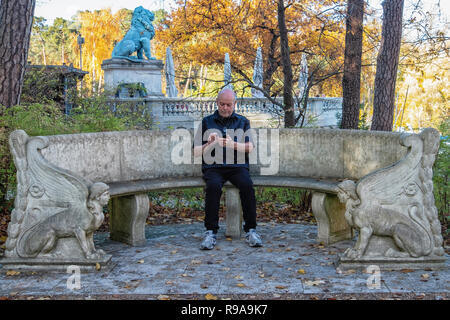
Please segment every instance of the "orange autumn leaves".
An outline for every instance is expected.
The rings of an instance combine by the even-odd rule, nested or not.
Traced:
[[[155,38],[156,55],[163,57],[165,48],[170,45],[173,55],[177,57],[178,74],[185,72],[182,66],[191,64],[198,65],[222,65],[224,61],[224,56],[227,51],[230,55],[231,65],[251,78],[256,51],[256,47],[262,47],[264,63],[264,70],[275,70],[267,76],[272,83],[278,83],[278,88],[283,85],[276,79],[281,79],[279,36],[277,16],[277,2],[273,0],[262,0],[256,1],[244,0],[240,1],[230,0],[191,0],[178,2],[178,7],[170,14],[166,18],[163,24],[159,26]],[[342,1],[323,1],[288,1],[285,14],[287,27],[289,32],[289,41],[292,63],[295,68],[299,68],[302,52],[306,52],[311,58],[309,62],[317,68],[318,76],[332,72],[340,67],[343,62],[343,36],[345,32],[345,25],[336,10],[325,10],[330,7],[346,3]]]
[[[79,12],[77,21],[81,26],[79,31],[85,39],[82,52],[83,70],[89,71],[89,75],[84,78],[89,88],[93,85],[99,88],[98,83],[101,85],[103,74],[101,66],[103,60],[111,58],[112,51],[116,42],[120,41],[128,29],[131,19],[131,11],[124,9],[120,10],[113,14],[110,9],[105,9],[101,10],[96,10],[92,12],[86,11]],[[72,44],[73,50],[79,51],[76,37],[74,37]],[[80,66],[78,62],[74,66]]]

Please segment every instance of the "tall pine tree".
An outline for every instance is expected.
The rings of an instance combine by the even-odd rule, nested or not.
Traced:
[[[280,35],[281,60],[281,64],[283,69],[284,80],[283,93],[283,99],[284,105],[285,117],[284,121],[285,127],[295,127],[294,101],[292,92],[293,83],[292,78],[293,78],[289,44],[288,39],[288,31],[286,26],[285,11],[286,9],[283,3],[283,0],[278,0],[277,7],[278,19],[278,23]]]
[[[371,130],[386,131],[392,131],[393,125],[393,120],[395,97],[395,89],[399,59],[402,31],[402,21],[404,0],[386,0],[382,3],[383,9],[383,17],[381,45],[377,59],[377,64],[375,80],[374,102],[374,106]]]
[[[9,107],[20,103],[20,97],[27,59],[29,45],[35,5],[35,0],[1,0],[0,5],[0,104]]]
[[[363,30],[364,0],[348,0],[347,9],[345,47],[344,72],[342,84],[343,94],[343,110],[341,128],[344,129],[358,129],[359,117],[360,95],[361,61],[362,51]]]

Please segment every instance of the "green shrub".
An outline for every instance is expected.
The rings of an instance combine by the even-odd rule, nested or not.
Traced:
[[[196,210],[204,210],[204,192],[203,188],[185,188],[183,189],[170,190],[156,191],[148,192],[149,197],[150,201],[154,204],[163,206],[178,210],[179,210],[185,207],[190,208]]]
[[[51,135],[59,133],[69,133],[64,123],[64,118],[58,106],[54,105],[32,104],[28,106],[16,106],[9,108],[0,107],[0,124],[1,122],[0,134],[0,209],[10,208],[11,204],[11,195],[8,194],[8,190],[15,190],[15,168],[12,157],[10,153],[8,139],[10,133],[16,129],[24,129],[30,136],[41,135]]]
[[[67,116],[67,120],[72,128],[72,133],[92,132],[115,131],[121,131],[130,129],[129,121],[127,117],[118,117],[110,108],[108,104],[108,98],[104,95],[78,99],[76,101],[76,107],[73,108],[69,116]]]
[[[8,137],[9,133],[6,128],[0,126],[0,215],[6,210],[11,209],[12,201],[7,193],[8,189],[8,185],[12,185],[15,184],[15,168],[9,151],[8,142]]]
[[[255,190],[257,202],[262,203],[274,202],[279,203],[287,204],[301,208],[306,210],[310,209],[310,191],[301,189],[292,188],[270,187],[256,187]]]
[[[450,120],[448,119],[440,125],[439,130],[441,132],[442,138],[440,142],[440,149],[433,168],[433,178],[435,202],[439,215],[440,221],[443,226],[444,238],[448,238],[450,235],[449,225],[450,217],[450,207],[449,203],[450,199],[449,186],[450,162]]]
[[[47,71],[44,67],[41,69],[33,68],[26,71],[24,78],[22,91],[20,100],[22,104],[45,103],[57,103],[63,111],[64,105],[64,85],[61,72],[49,69]]]
[[[71,114],[67,116],[61,111],[60,107],[57,103],[51,104],[39,104],[35,103],[27,105],[20,105],[9,108],[0,107],[0,215],[3,211],[11,209],[13,196],[10,191],[15,190],[15,175],[16,171],[9,148],[8,138],[10,133],[17,129],[23,129],[30,136],[65,134],[88,132],[120,131],[138,128],[140,123],[145,120],[130,117],[131,112],[127,112],[128,105],[116,105],[113,111],[108,103],[106,95],[102,95],[94,97],[77,99],[77,107],[73,109]]]
[[[256,199],[258,204],[271,203],[288,204],[300,209],[310,210],[310,205],[311,191],[293,188],[269,187],[255,187],[255,191]],[[154,191],[148,193],[148,194],[151,201],[158,205],[163,205],[169,202],[172,202],[181,207],[185,205],[193,209],[203,209],[204,193],[203,188],[187,188],[183,189],[174,190]]]

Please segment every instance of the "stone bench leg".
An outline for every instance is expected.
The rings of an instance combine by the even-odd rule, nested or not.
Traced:
[[[345,212],[345,205],[340,202],[337,196],[338,195],[313,192],[312,201],[312,210],[318,225],[318,234],[317,241],[322,242],[325,244],[331,244],[336,242],[353,238],[353,231],[346,221],[344,216]]]
[[[241,237],[242,229],[243,216],[241,203],[240,199],[239,190],[234,187],[225,187],[226,216],[226,228],[225,235],[229,237],[237,239]]]
[[[111,199],[110,208],[110,238],[113,240],[126,243],[132,246],[144,245],[146,241],[145,234],[145,227],[146,221],[149,211],[149,200],[147,194],[135,194],[137,195],[124,196]]]

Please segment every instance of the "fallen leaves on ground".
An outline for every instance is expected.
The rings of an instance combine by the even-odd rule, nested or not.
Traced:
[[[412,269],[401,269],[400,272],[404,273],[408,273],[413,272],[415,271]]]
[[[304,283],[305,285],[310,286],[317,286],[321,284],[323,284],[326,282],[322,280],[313,280],[315,281],[306,280]]]
[[[209,293],[205,295],[205,299],[208,300],[216,300],[218,299],[217,296],[215,296],[210,293]]]
[[[421,279],[420,280],[425,282],[428,281],[429,277],[429,274],[426,273],[421,275]]]
[[[131,290],[132,289],[136,289],[138,287],[142,280],[134,279],[136,280],[131,280],[131,281],[125,284],[124,288],[127,289]]]
[[[274,288],[279,289],[287,289],[287,286],[279,285],[278,285]]]

